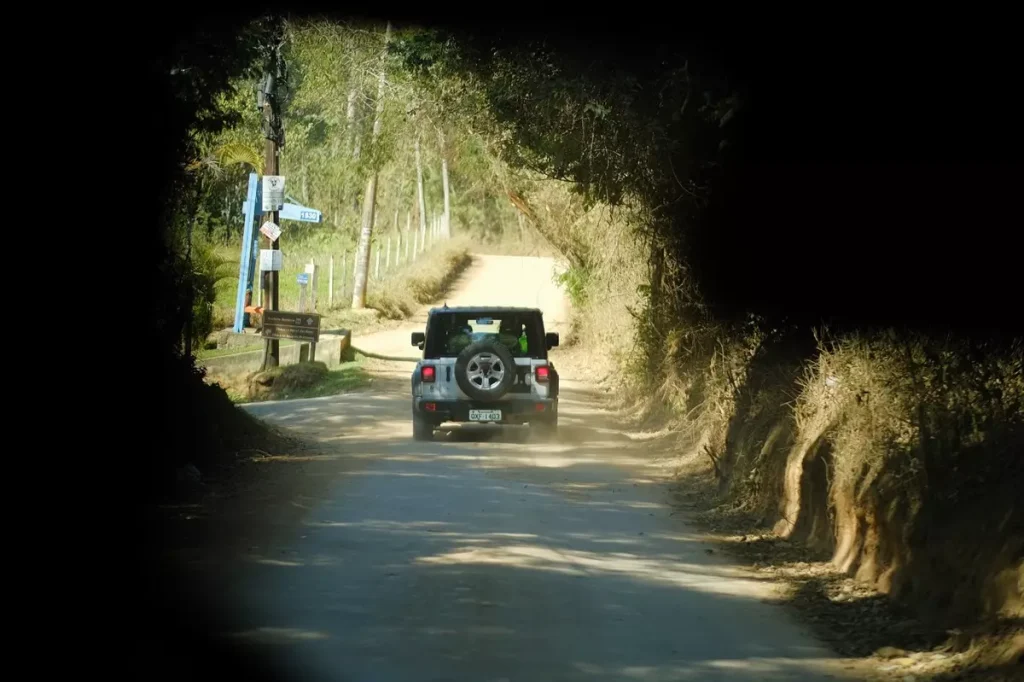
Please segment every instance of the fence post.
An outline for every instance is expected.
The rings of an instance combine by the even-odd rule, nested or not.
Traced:
[[[310,307],[310,311],[316,311],[318,302],[318,268],[312,256],[304,271],[309,275],[309,283],[308,288],[309,292],[308,303]]]
[[[328,295],[328,307],[333,308],[334,290],[334,257],[332,254],[329,259],[328,288],[329,288]]]

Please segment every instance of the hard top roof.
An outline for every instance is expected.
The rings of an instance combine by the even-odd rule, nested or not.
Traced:
[[[430,314],[439,313],[482,314],[492,314],[505,312],[520,313],[535,313],[542,314],[541,309],[534,307],[493,306],[452,306],[454,307],[443,306],[430,308]]]

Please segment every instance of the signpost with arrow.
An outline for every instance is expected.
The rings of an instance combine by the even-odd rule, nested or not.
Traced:
[[[293,340],[306,343],[315,343],[319,342],[320,324],[320,315],[316,313],[272,310],[264,310],[262,336],[267,339],[288,340]]]

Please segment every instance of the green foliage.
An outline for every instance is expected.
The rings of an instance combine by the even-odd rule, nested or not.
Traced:
[[[510,234],[522,241],[516,210],[505,197],[506,173],[503,162],[494,156],[493,127],[480,90],[467,86],[468,80],[434,68],[424,79],[402,62],[402,45],[418,39],[419,30],[396,30],[385,63],[384,114],[377,144],[371,144],[383,44],[383,27],[306,20],[289,23],[284,51],[289,73],[289,100],[285,116],[286,144],[280,155],[280,173],[287,177],[287,194],[302,203],[323,210],[324,224],[286,222],[282,242],[287,268],[313,258],[350,253],[357,240],[367,174],[375,167],[378,171],[375,237],[379,244],[405,233],[406,226],[419,227],[414,147],[420,141],[426,206],[431,217],[443,209],[441,157],[446,154],[452,198],[452,232],[486,244],[505,244]],[[237,81],[232,90],[216,100],[237,124],[216,134],[196,133],[199,151],[190,167],[203,184],[193,223],[194,232],[212,243],[238,248],[243,220],[241,209],[249,171],[262,167],[263,149],[260,114],[255,105],[256,78],[250,75]],[[233,292],[222,286],[225,298],[219,305],[225,310],[233,305]],[[393,314],[407,315],[399,305]]]
[[[581,308],[586,304],[587,291],[590,277],[590,272],[582,267],[574,266],[554,275],[554,281],[561,286],[562,286],[569,296],[571,302],[574,307]]]
[[[194,241],[190,255],[191,265],[187,286],[194,292],[192,310],[192,348],[201,349],[205,340],[214,330],[214,316],[218,285],[223,282],[237,278],[237,264],[218,255],[216,249],[210,244],[203,241]]]
[[[698,223],[728,146],[731,120],[743,101],[724,82],[681,55],[662,53],[658,69],[638,65],[614,66],[599,60],[580,63],[553,40],[546,43],[506,41],[498,37],[422,32],[397,47],[407,68],[423,81],[437,85],[459,83],[455,91],[468,94],[467,118],[485,138],[502,189],[517,201],[535,229],[568,260],[569,269],[563,280],[578,302],[591,301],[596,305],[577,315],[579,332],[608,341],[632,337],[618,321],[615,334],[582,331],[602,301],[601,319],[622,319],[619,311],[630,311],[637,326],[634,346],[623,345],[620,352],[631,367],[644,366],[643,375],[655,381],[667,363],[664,340],[679,327],[702,327],[710,316],[687,266],[691,247],[688,237]],[[639,241],[643,249],[610,250],[599,238],[605,234],[616,240]],[[628,269],[630,292],[616,291],[614,271]],[[602,290],[603,297],[582,294],[587,289]],[[612,218],[612,206],[624,212]]]

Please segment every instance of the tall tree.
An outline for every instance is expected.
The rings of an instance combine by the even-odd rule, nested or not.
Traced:
[[[450,238],[450,192],[448,166],[448,149],[446,143],[446,139],[443,131],[439,127],[438,132],[442,166],[443,201],[444,203],[443,226],[444,235]]]
[[[380,160],[374,159],[367,184],[363,209],[362,224],[358,246],[352,302],[352,308],[357,310],[365,308],[366,291],[372,235],[376,204],[377,185]],[[376,110],[371,141],[375,145],[379,137],[383,118],[387,47],[390,41],[391,25],[389,21],[386,26],[383,49],[381,55]]]
[[[355,128],[356,101],[357,91],[355,84],[350,87],[347,97],[346,112],[346,122],[347,126],[346,130],[348,141],[346,148],[352,150],[353,158],[357,160],[359,156],[358,139]]]
[[[426,208],[424,187],[420,140],[418,135],[415,142],[415,158],[417,177],[418,205],[419,205],[419,226],[421,237],[421,246],[423,243],[422,239],[425,235],[427,222],[426,215]]]

